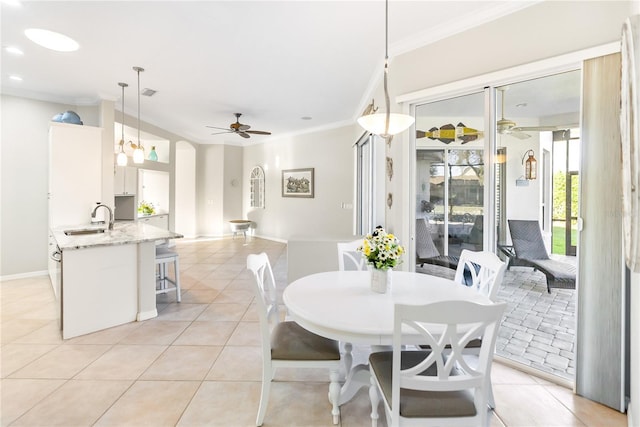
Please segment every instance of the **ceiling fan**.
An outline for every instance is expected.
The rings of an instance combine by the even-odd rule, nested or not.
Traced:
[[[504,113],[505,93],[508,87],[501,88],[497,88],[502,92],[502,106],[501,119],[496,122],[498,134],[513,136],[520,139],[526,139],[532,136],[523,132],[528,131],[553,131],[559,128],[555,126],[544,126],[524,127],[518,126],[514,121],[504,118]]]
[[[234,133],[244,138],[250,138],[250,134],[263,135],[271,135],[271,132],[255,130],[250,130],[251,126],[243,124],[238,121],[242,114],[240,113],[234,113],[236,119],[235,123],[230,124],[228,128],[224,128],[211,126],[207,126],[205,127],[223,130],[220,132],[216,132],[211,135],[223,134],[228,133]]]

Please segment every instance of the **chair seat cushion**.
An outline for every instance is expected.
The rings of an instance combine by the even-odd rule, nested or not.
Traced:
[[[271,341],[271,349],[272,359],[279,360],[340,360],[340,355],[338,342],[315,334],[303,328],[295,322],[289,321],[278,323],[272,332]]]
[[[475,416],[477,413],[474,402],[474,397],[470,390],[445,392],[423,391],[401,389],[400,396],[400,416],[409,418],[430,417],[456,417]],[[372,353],[369,358],[370,366],[377,378],[382,390],[384,398],[391,408],[392,388],[392,366],[393,352],[384,352]],[[401,368],[406,369],[416,365],[429,355],[429,351],[403,351],[401,358]],[[437,376],[435,364],[421,375]]]
[[[470,349],[477,349],[481,348],[482,344],[482,339],[478,338],[469,341],[465,347],[465,348]],[[430,350],[432,348],[428,345],[427,346],[426,344],[418,346],[422,349],[426,350]],[[451,345],[446,343],[445,348],[451,349]]]
[[[155,255],[156,259],[161,259],[178,257],[178,253],[164,248],[156,248],[156,253]]]

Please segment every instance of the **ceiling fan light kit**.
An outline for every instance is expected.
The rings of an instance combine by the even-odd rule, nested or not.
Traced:
[[[388,89],[388,68],[389,70],[388,59],[388,0],[385,0],[385,51],[384,72],[383,77],[384,87],[385,105],[386,109],[385,113],[376,113],[377,109],[372,102],[367,108],[362,116],[357,120],[359,125],[371,133],[387,138],[402,132],[410,127],[414,123],[415,118],[408,115],[396,113],[390,113],[390,101]]]

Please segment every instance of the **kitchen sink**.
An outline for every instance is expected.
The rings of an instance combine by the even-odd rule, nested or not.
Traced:
[[[93,234],[104,233],[106,229],[72,229],[70,230],[66,230],[65,229],[64,234],[68,236],[82,235]]]

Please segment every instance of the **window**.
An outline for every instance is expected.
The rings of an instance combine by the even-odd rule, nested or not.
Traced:
[[[264,172],[262,168],[257,166],[252,169],[250,177],[250,207],[255,208],[265,208],[264,199]]]

